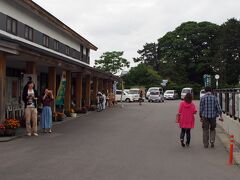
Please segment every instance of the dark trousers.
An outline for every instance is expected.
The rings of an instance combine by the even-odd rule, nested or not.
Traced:
[[[210,143],[214,143],[215,142],[216,130],[215,131],[216,125],[216,118],[203,118],[202,126],[203,130],[203,142],[204,146],[208,146],[209,144],[209,140],[210,138]]]
[[[190,134],[191,130],[190,128],[183,128],[181,129],[180,140],[184,141],[185,133],[186,135],[187,140],[186,143],[189,144],[190,144],[191,136],[191,132]]]

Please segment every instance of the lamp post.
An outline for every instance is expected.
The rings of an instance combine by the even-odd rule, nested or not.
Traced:
[[[217,73],[215,76],[216,82],[216,89],[218,89],[218,81],[220,77]]]

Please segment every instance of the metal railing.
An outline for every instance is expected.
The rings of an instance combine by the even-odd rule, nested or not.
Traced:
[[[240,123],[240,89],[216,89],[215,91],[214,89],[214,94],[215,94],[219,102],[223,112],[224,113],[229,116],[236,120],[238,120]]]

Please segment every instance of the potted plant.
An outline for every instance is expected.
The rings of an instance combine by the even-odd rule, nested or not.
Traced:
[[[55,111],[54,116],[55,121],[63,121],[63,120],[65,117],[64,113],[60,112],[56,112]]]
[[[20,122],[18,120],[14,119],[7,119],[4,121],[5,131],[5,135],[8,136],[15,136],[16,132],[16,129],[20,127]]]
[[[5,128],[4,124],[0,124],[0,136],[4,136]]]

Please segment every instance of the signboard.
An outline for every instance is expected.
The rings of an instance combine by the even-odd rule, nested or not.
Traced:
[[[206,74],[205,73],[203,77],[204,83],[205,88],[207,86],[211,86],[211,75]]]
[[[66,71],[63,71],[61,80],[58,90],[56,100],[56,105],[60,105],[58,106],[64,105],[65,94],[66,90]]]

